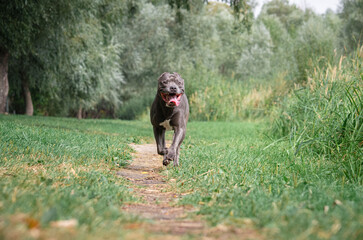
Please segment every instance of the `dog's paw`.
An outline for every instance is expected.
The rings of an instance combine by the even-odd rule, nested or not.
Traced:
[[[170,162],[170,160],[165,158],[164,157],[163,164],[165,166],[167,166]]]

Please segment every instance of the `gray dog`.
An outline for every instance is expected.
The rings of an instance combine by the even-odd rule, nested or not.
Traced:
[[[184,81],[179,74],[174,72],[173,74],[166,72],[158,78],[158,90],[154,101],[151,107],[150,116],[151,121],[157,146],[157,153],[164,156],[163,165],[167,166],[172,160],[175,166],[179,166],[179,152],[181,144],[185,137],[187,123],[189,115],[189,106],[187,97],[184,91]],[[165,130],[174,130],[173,142],[169,148],[166,148],[165,141]]]

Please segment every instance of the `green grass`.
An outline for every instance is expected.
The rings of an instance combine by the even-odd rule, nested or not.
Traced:
[[[135,201],[129,190],[125,181],[116,175],[117,169],[127,164],[131,159],[131,150],[127,144],[131,142],[139,142],[149,129],[142,123],[133,123],[125,121],[90,120],[78,121],[74,119],[14,116],[0,116],[0,173],[1,177],[0,186],[0,238],[9,236],[11,232],[18,231],[19,226],[13,223],[12,219],[25,215],[20,222],[26,222],[31,229],[32,224],[47,227],[51,221],[74,219],[78,221],[80,231],[75,234],[79,237],[86,238],[99,235],[106,237],[109,233],[109,226],[114,226],[116,221],[133,221],[130,217],[124,215],[120,208],[125,201]],[[122,231],[116,231],[116,235],[122,235]]]
[[[264,136],[266,128],[265,124],[249,123],[227,123],[223,122],[207,123],[189,123],[188,136],[183,147],[181,159],[182,168],[172,170],[172,177],[177,179],[177,185],[182,191],[193,192],[181,202],[201,207],[199,213],[207,219],[212,224],[226,223],[243,227],[249,224],[264,229],[266,233],[276,239],[361,239],[363,235],[363,189],[361,185],[355,184],[348,184],[346,180],[337,178],[340,174],[331,167],[331,163],[323,158],[312,157],[297,157],[288,144],[283,142],[271,144],[271,140]]]
[[[341,176],[338,170],[334,169],[332,162],[316,155],[296,155],[288,142],[271,140],[265,134],[270,125],[264,122],[191,122],[188,126],[187,136],[181,150],[181,168],[168,167],[168,177],[176,179],[176,191],[191,193],[183,198],[181,203],[198,206],[198,212],[210,225],[228,224],[244,228],[256,228],[271,239],[363,239],[363,190],[362,185],[349,181]],[[19,231],[19,224],[14,224],[16,217],[22,214],[26,215],[25,227],[31,227],[32,220],[40,224],[43,231],[52,230],[49,224],[53,220],[77,219],[79,224],[76,230],[67,234],[74,238],[123,238],[122,224],[135,220],[124,214],[121,208],[124,202],[137,201],[129,190],[126,182],[115,175],[117,169],[129,161],[131,149],[127,147],[127,143],[148,141],[152,140],[152,128],[148,122],[111,120],[81,120],[58,118],[11,116],[0,116],[0,238],[8,236],[9,232]],[[63,236],[64,232],[54,232],[55,236]]]

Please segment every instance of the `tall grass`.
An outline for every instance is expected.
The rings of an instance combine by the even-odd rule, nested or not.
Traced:
[[[290,97],[286,98],[281,107],[275,114],[277,114],[273,127],[274,133],[280,137],[287,137],[291,143],[297,155],[304,156],[315,156],[328,159],[333,163],[333,167],[337,169],[348,181],[363,184],[363,151],[362,147],[363,141],[363,117],[362,113],[363,109],[363,46],[353,56],[346,58],[342,57],[337,65],[328,65],[324,68],[316,68],[309,77],[307,83],[302,86],[296,86]]]
[[[204,68],[197,68],[190,71],[186,71],[183,76],[186,81],[186,88],[190,105],[190,117],[192,120],[205,121],[210,121],[241,120],[251,118],[259,118],[269,114],[269,110],[277,96],[284,92],[287,87],[284,82],[284,74],[278,75],[268,83],[260,84],[254,80],[244,81],[226,78],[217,73]]]

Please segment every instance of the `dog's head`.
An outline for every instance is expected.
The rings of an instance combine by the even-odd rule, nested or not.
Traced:
[[[160,95],[165,102],[167,107],[177,107],[180,103],[182,96],[184,93],[184,81],[179,74],[174,72],[173,74],[166,72],[159,77],[158,82],[158,91]]]

